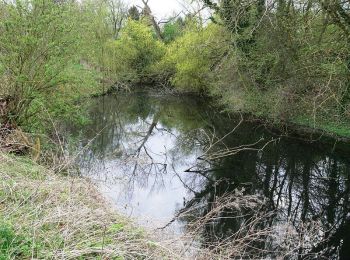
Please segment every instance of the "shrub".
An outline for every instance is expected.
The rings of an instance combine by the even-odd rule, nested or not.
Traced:
[[[89,94],[96,83],[95,76],[91,72],[79,65],[80,59],[81,30],[79,26],[78,9],[74,4],[66,3],[57,4],[53,1],[22,0],[12,4],[0,4],[0,77],[2,84],[0,83],[1,97],[10,101],[7,118],[2,121],[9,120],[23,127],[28,131],[38,130],[43,131],[51,125],[49,118],[54,115],[58,119],[68,117],[67,113],[74,113],[68,118],[76,118],[80,116],[75,106],[78,97],[77,93]]]
[[[125,27],[121,31],[120,38],[113,42],[110,43],[114,45],[114,51],[116,66],[116,71],[119,80],[134,82],[147,81],[150,77],[150,68],[152,64],[158,62],[164,54],[165,50],[164,44],[157,39],[153,32],[151,27],[146,24],[144,20],[138,21],[129,19]]]
[[[227,53],[229,47],[226,40],[223,28],[214,24],[210,24],[204,28],[199,28],[196,26],[189,26],[184,33],[184,35],[178,38],[170,45],[164,58],[158,65],[159,71],[163,71],[163,73],[171,75],[171,83],[179,90],[190,92],[200,92],[207,91],[213,80],[212,76],[210,73]]]

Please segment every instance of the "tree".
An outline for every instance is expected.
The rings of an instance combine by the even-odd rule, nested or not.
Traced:
[[[163,39],[165,43],[169,43],[173,41],[178,37],[182,35],[185,29],[185,24],[182,18],[180,17],[176,19],[171,19],[164,24],[162,35],[163,35]]]
[[[30,130],[34,129],[40,131],[49,126],[47,122],[50,116],[61,118],[67,117],[68,113],[71,119],[79,117],[77,108],[73,101],[83,92],[89,93],[87,85],[93,87],[93,83],[88,83],[92,78],[84,68],[78,65],[80,57],[80,32],[78,9],[74,3],[63,3],[57,4],[51,1],[27,0],[19,0],[14,3],[0,4],[0,16],[4,19],[0,19],[0,76],[2,93],[8,97],[9,103],[7,116],[3,120],[9,120]]]
[[[155,19],[155,18],[152,14],[151,8],[149,7],[148,2],[150,0],[142,0],[144,7],[142,11],[142,15],[144,20],[149,22],[150,25],[154,27],[153,28],[156,34],[159,39],[163,39],[163,38],[160,27],[159,26]]]
[[[149,80],[150,67],[161,59],[164,54],[164,44],[156,38],[152,29],[143,20],[137,21],[129,19],[121,31],[119,39],[113,43],[116,67],[117,79],[122,81],[137,82],[144,80]]]
[[[128,10],[126,5],[120,0],[107,0],[107,3],[109,15],[108,14],[113,30],[113,34],[115,39],[117,38],[120,30],[121,30],[123,23],[127,17],[128,13]]]
[[[138,21],[140,20],[140,13],[137,7],[135,6],[133,6],[129,8],[128,13],[128,17],[133,20]]]
[[[203,0],[204,4],[215,11],[214,22],[227,28],[232,43],[231,50],[216,72],[222,73],[215,89],[222,94],[226,104],[241,104],[237,107],[262,115],[283,118],[296,118],[300,116],[311,119],[315,125],[317,120],[326,121],[335,115],[350,115],[350,68],[349,39],[350,17],[348,3],[336,0],[325,0],[300,2],[293,0],[280,0],[271,2],[259,0],[223,0],[219,1]]]
[[[162,61],[158,66],[170,74],[171,81],[174,86],[180,90],[188,92],[208,93],[210,87],[215,77],[211,72],[221,60],[228,50],[229,46],[226,42],[225,33],[226,35],[225,29],[215,24],[210,24],[206,27],[202,28],[195,23],[190,26],[184,31],[183,35],[171,43]]]

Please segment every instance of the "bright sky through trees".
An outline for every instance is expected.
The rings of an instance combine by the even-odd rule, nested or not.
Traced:
[[[177,13],[184,9],[182,6],[181,1],[177,0],[149,0],[148,4],[151,8],[154,15],[159,19],[163,18],[170,15],[174,13],[174,12]],[[126,0],[127,3],[131,5],[136,5],[143,6],[142,1],[140,0]]]

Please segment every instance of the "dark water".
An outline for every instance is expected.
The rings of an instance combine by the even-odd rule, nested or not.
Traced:
[[[255,123],[243,122],[233,131],[242,118],[238,116],[229,116],[219,112],[206,102],[191,98],[155,96],[140,93],[113,95],[94,99],[89,106],[91,117],[91,123],[82,129],[70,129],[72,135],[79,139],[79,149],[85,148],[78,161],[82,173],[100,184],[101,189],[115,204],[118,209],[142,222],[150,222],[160,227],[170,222],[174,230],[179,233],[185,232],[189,223],[205,215],[217,206],[215,202],[222,196],[234,193],[235,198],[253,195],[255,199],[263,202],[263,206],[242,206],[238,209],[224,208],[217,217],[201,229],[203,244],[209,245],[230,236],[245,225],[251,224],[252,216],[258,215],[263,219],[253,228],[264,230],[271,228],[278,230],[277,235],[273,237],[262,235],[251,248],[251,254],[256,254],[258,249],[269,249],[268,257],[274,258],[274,252],[280,249],[278,234],[287,228],[303,243],[297,243],[295,254],[301,259],[309,259],[306,254],[321,252],[329,259],[350,259],[350,203],[349,199],[350,185],[350,163],[349,152],[337,150],[337,146],[274,135],[264,127]],[[239,151],[232,149],[240,146]],[[232,154],[222,157],[223,153]],[[184,215],[179,214],[184,212],[190,212]]]

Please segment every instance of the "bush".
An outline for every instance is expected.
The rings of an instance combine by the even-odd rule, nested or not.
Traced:
[[[149,80],[151,76],[151,72],[150,68],[152,64],[158,62],[164,54],[165,50],[164,44],[157,39],[151,27],[147,25],[145,21],[137,21],[129,19],[125,27],[121,31],[119,39],[110,43],[114,45],[114,54],[116,65],[116,73],[119,80],[123,81],[127,81],[135,83]]]
[[[28,131],[44,131],[51,126],[50,117],[55,116],[55,119],[81,117],[75,106],[79,93],[90,94],[96,85],[96,75],[79,65],[81,56],[80,48],[81,44],[81,29],[79,25],[78,7],[73,4],[67,3],[56,4],[54,1],[22,0],[12,4],[0,4],[0,80],[0,96],[10,101],[7,118],[3,118],[3,122],[9,120],[18,125],[22,126]]]
[[[157,65],[158,70],[171,77],[171,83],[179,90],[187,92],[206,92],[213,81],[213,77],[210,73],[226,54],[229,48],[224,35],[224,28],[214,24],[210,24],[204,28],[199,28],[196,26],[189,26],[181,37],[177,38],[174,42],[170,44],[164,59]]]
[[[162,32],[163,38],[165,43],[169,43],[172,42],[179,37],[183,35],[184,28],[185,24],[182,18],[181,17],[173,21],[171,21],[165,24],[163,30],[163,34]]]

